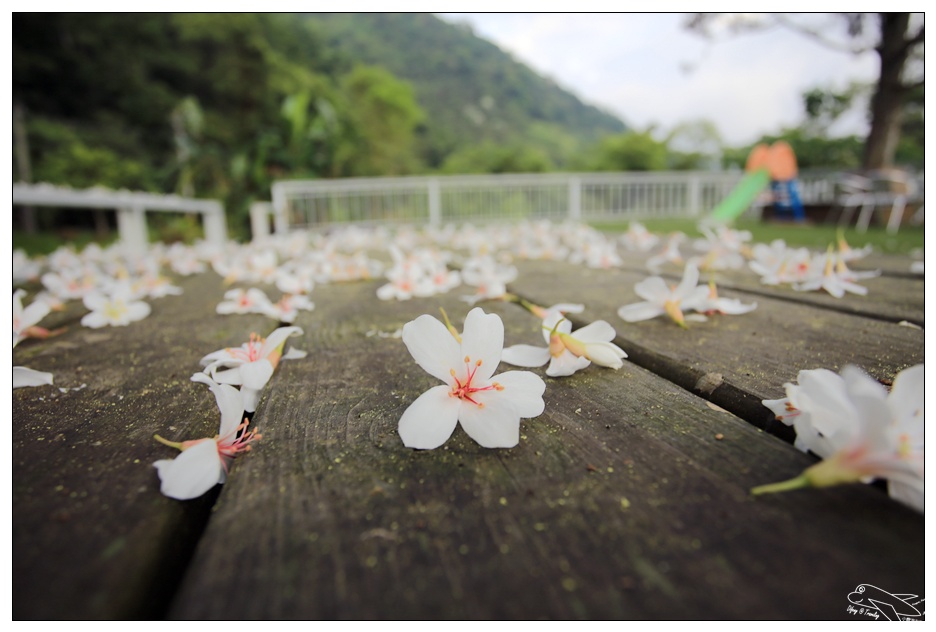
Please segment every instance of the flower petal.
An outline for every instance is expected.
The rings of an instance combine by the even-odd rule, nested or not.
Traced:
[[[21,311],[20,325],[22,331],[36,324],[49,313],[50,308],[46,302],[34,302]]]
[[[577,304],[559,303],[551,306],[546,310],[550,312],[573,313],[581,313],[584,309],[584,304]]]
[[[442,445],[451,435],[457,424],[461,400],[449,396],[449,386],[440,385],[429,389],[412,403],[403,414],[399,422],[398,431],[406,447],[418,449],[433,449]],[[446,330],[446,335],[452,336]]]
[[[615,338],[616,333],[613,327],[605,321],[600,320],[591,323],[575,331],[573,335],[574,338],[584,343],[601,342],[610,342]]]
[[[504,362],[517,366],[533,368],[542,366],[549,362],[550,354],[548,347],[539,347],[522,344],[504,348],[501,359]]]
[[[261,347],[259,354],[260,358],[266,358],[290,337],[302,335],[303,331],[300,327],[291,326],[293,327],[280,327],[273,331],[266,339]]]
[[[126,306],[126,312],[123,318],[128,322],[134,322],[147,317],[151,312],[151,306],[147,303],[140,301],[128,303]]]
[[[92,311],[96,311],[102,309],[109,301],[109,299],[99,292],[94,291],[85,295],[82,299],[82,301],[86,308]]]
[[[756,309],[758,303],[744,304],[738,299],[732,299],[722,298],[717,302],[716,307],[717,311],[727,315],[738,315],[747,313]]]
[[[53,374],[51,373],[38,371],[19,366],[14,366],[12,371],[13,377],[13,388],[40,386],[41,385],[51,385],[53,382]]]
[[[577,356],[566,350],[558,356],[552,356],[549,366],[546,371],[546,374],[551,377],[560,377],[572,375],[577,371],[585,368],[592,363],[586,356]]]
[[[627,354],[617,346],[610,342],[594,342],[585,345],[585,356],[597,365],[616,369],[620,369],[623,365],[621,358],[627,357]]]
[[[403,328],[402,339],[407,348],[418,365],[431,375],[447,383],[452,383],[452,377],[450,372],[453,368],[463,365],[463,360],[459,343],[439,320],[425,314],[405,324]]]
[[[241,384],[245,387],[258,390],[263,388],[272,376],[274,372],[273,366],[269,360],[265,359],[261,359],[256,361],[243,364],[239,368],[240,374],[242,379]]]
[[[520,416],[512,400],[505,396],[503,392],[492,391],[483,393],[484,397],[478,397],[478,401],[483,403],[483,407],[468,403],[463,403],[459,411],[459,420],[467,434],[484,448],[508,448],[515,447],[519,442],[519,436]]]
[[[682,280],[673,292],[673,297],[679,300],[684,300],[698,287],[699,271],[695,265],[687,264],[685,268]],[[707,296],[707,287],[706,294]]]
[[[663,307],[654,303],[648,302],[642,302],[623,306],[617,312],[620,318],[627,322],[636,322],[651,319],[659,316],[664,313]]]
[[[924,483],[922,478],[913,483],[898,481],[888,481],[888,493],[890,497],[911,507],[921,512],[924,512]]]
[[[901,371],[895,378],[888,400],[888,404],[898,425],[903,426],[918,422],[922,428],[924,408],[924,365],[920,364]]]
[[[206,439],[185,450],[173,460],[161,460],[154,463],[161,481],[161,492],[166,496],[180,500],[192,499],[200,496],[220,482],[223,469],[215,440]]]
[[[635,293],[641,298],[652,303],[658,303],[662,306],[663,302],[669,297],[670,291],[662,277],[654,276],[645,279],[637,283],[634,288]]]
[[[221,417],[218,435],[223,438],[233,433],[244,420],[244,408],[243,399],[239,390],[227,384],[220,384],[210,388],[215,394]]]
[[[553,330],[557,333],[563,333],[567,334],[571,333],[572,325],[570,321],[561,313],[556,311],[550,311],[542,321],[541,331],[545,341],[549,344]]]
[[[301,359],[306,357],[308,354],[306,351],[300,350],[293,347],[290,347],[283,356],[282,359],[285,360]]]
[[[708,301],[709,291],[708,287],[701,285],[687,291],[686,295],[682,296],[680,306],[683,312],[687,312],[693,310],[704,311],[706,304]]]
[[[479,381],[486,381],[494,374],[501,359],[504,339],[504,329],[502,319],[496,314],[487,314],[479,307],[471,310],[466,317],[462,337],[461,352],[470,358],[472,364],[481,361],[474,378]]]
[[[490,393],[507,397],[520,417],[527,418],[536,417],[543,412],[545,405],[542,397],[546,386],[542,378],[530,371],[508,371],[495,376],[493,380],[505,388],[501,391],[494,391]],[[488,400],[484,399],[486,406]]]
[[[252,389],[242,385],[240,392],[242,399],[245,412],[250,413],[254,413],[258,405],[261,393],[261,389]]]
[[[109,321],[105,315],[101,312],[93,311],[83,316],[80,322],[83,326],[96,329],[104,327],[108,325]]]

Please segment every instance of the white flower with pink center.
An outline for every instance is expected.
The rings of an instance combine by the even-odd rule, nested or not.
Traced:
[[[254,430],[249,430],[240,393],[232,386],[215,383],[201,373],[199,378],[193,380],[208,384],[216,399],[221,415],[219,431],[215,437],[181,442],[172,442],[155,435],[157,441],[181,451],[180,455],[172,460],[159,460],[154,463],[161,481],[161,492],[166,496],[180,500],[192,499],[200,496],[216,485],[225,483],[230,463],[235,457],[251,449],[251,443],[262,437]]]
[[[225,300],[217,305],[216,310],[217,314],[233,314],[262,313],[269,308],[271,302],[267,296],[262,290],[255,288],[248,289],[234,289],[227,291],[224,295]]]
[[[860,481],[866,483],[878,478],[887,479],[890,496],[923,512],[924,504],[924,366],[919,364],[898,374],[889,393],[882,385],[854,366],[846,366],[839,375],[824,369],[800,371],[797,384],[786,384],[787,399],[763,401],[785,424],[793,423],[797,433],[797,448],[813,452],[826,459],[807,469],[796,479],[754,488],[753,494],[771,493],[812,486],[822,487]]]
[[[276,367],[281,359],[297,359],[305,357],[306,353],[292,348],[284,354],[285,343],[289,337],[301,335],[303,331],[298,327],[280,327],[273,332],[265,339],[256,334],[252,334],[250,340],[239,347],[222,349],[207,355],[199,362],[205,367],[204,371],[219,383],[241,386],[245,410],[255,412],[261,390],[272,376]]]
[[[460,336],[429,315],[423,315],[403,326],[403,342],[419,366],[446,384],[431,388],[414,401],[401,417],[398,430],[404,444],[410,448],[433,449],[445,443],[459,422],[470,437],[486,448],[509,448],[518,445],[520,419],[535,417],[543,412],[545,382],[532,372],[514,371],[493,375],[500,361],[503,348],[503,323],[497,314],[485,314],[481,308],[474,308],[467,315],[463,332]]]

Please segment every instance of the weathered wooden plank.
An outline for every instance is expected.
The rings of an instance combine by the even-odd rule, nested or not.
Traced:
[[[309,358],[282,365],[255,417],[265,436],[254,452],[236,463],[170,614],[177,618],[842,618],[854,586],[863,581],[923,594],[923,517],[893,503],[878,490],[861,485],[752,500],[750,486],[795,475],[813,459],[664,380],[630,364],[618,372],[594,367],[569,378],[547,380],[546,413],[522,424],[520,446],[511,450],[484,450],[458,429],[445,447],[427,453],[405,449],[395,431],[402,412],[422,391],[438,383],[415,365],[400,340],[365,335],[371,330],[391,331],[442,304],[459,325],[467,309],[451,297],[375,304],[374,283],[316,288],[317,311],[301,317]],[[538,322],[513,305],[485,306],[505,316],[508,343],[539,341]]]
[[[849,265],[852,269],[864,271],[871,270],[879,270],[883,276],[903,277],[922,280],[922,274],[911,272],[911,264],[915,261],[922,261],[922,251],[918,258],[908,255],[889,254],[874,252],[866,257],[854,261]]]
[[[162,616],[210,511],[216,493],[184,504],[161,496],[153,460],[173,457],[172,450],[153,441],[153,433],[186,439],[216,434],[219,414],[213,396],[202,386],[188,381],[202,356],[221,347],[242,343],[252,330],[270,331],[276,324],[260,316],[218,316],[213,312],[224,291],[218,276],[210,273],[180,281],[185,293],[151,301],[152,315],[127,327],[90,330],[77,323],[85,310],[74,304],[55,322],[70,327],[64,334],[47,340],[26,340],[14,349],[14,363],[54,373],[55,385],[14,390],[12,410],[13,480],[13,617],[19,619],[153,618]]]
[[[905,321],[924,327],[924,284],[922,279],[888,276],[879,277],[862,280],[858,283],[868,289],[868,295],[873,295],[872,300],[866,295],[847,294],[841,298],[837,298],[823,291],[801,292],[785,286],[778,287],[761,285],[754,281],[742,278],[727,277],[722,280],[721,286],[767,297],[774,297],[787,301],[819,306],[831,310],[847,314],[890,321],[895,323]]]
[[[850,268],[863,271],[878,270],[885,276],[891,276],[911,278],[920,278],[921,275],[910,272],[911,263],[915,260],[922,260],[922,251],[918,257],[914,257],[911,253],[902,254],[886,253],[875,251],[870,254],[849,263]],[[621,244],[617,249],[618,254],[624,262],[624,267],[640,270],[646,270],[646,260],[656,253],[657,247],[647,252],[634,251]],[[683,257],[687,259],[701,254],[692,247],[693,238],[688,243],[684,243],[680,248]],[[862,247],[862,242],[856,239],[853,246]],[[838,244],[828,244],[836,248]],[[813,248],[811,252],[820,252]]]
[[[644,275],[619,269],[603,270],[576,269],[550,262],[523,262],[511,290],[541,305],[580,301],[586,304],[586,313],[569,319],[583,323],[604,318],[616,328],[620,346],[631,354],[631,360],[737,413],[760,427],[782,432],[783,425],[772,423],[771,415],[759,401],[783,396],[783,383],[795,381],[798,370],[820,368],[838,370],[847,364],[856,364],[878,379],[891,380],[900,370],[924,361],[923,331],[880,320],[847,315],[807,304],[720,290],[720,295],[758,303],[757,310],[741,316],[714,315],[705,323],[692,322],[686,330],[680,329],[665,317],[629,324],[617,317],[618,307],[643,300],[634,293],[634,286]]]
[[[761,284],[758,276],[748,269],[707,272],[702,273],[703,281],[713,277],[721,288],[730,288],[758,295],[816,306],[844,313],[899,322],[904,320],[922,326],[924,325],[924,309],[923,276],[909,273],[910,257],[877,255],[850,267],[859,270],[879,270],[883,273],[878,277],[859,280],[858,284],[868,288],[868,295],[863,296],[849,293],[838,299],[823,291],[802,292],[793,289],[789,285],[771,286]],[[620,250],[622,264],[619,269],[647,276],[654,274],[645,267],[648,254]],[[682,265],[665,264],[660,275],[677,283],[682,276]]]

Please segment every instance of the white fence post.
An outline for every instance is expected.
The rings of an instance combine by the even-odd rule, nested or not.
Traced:
[[[205,236],[205,240],[214,245],[223,245],[227,240],[227,235],[226,218],[223,206],[219,203],[210,204],[209,209],[204,213],[203,222]]]
[[[257,240],[269,236],[270,232],[270,216],[272,212],[272,204],[268,202],[258,202],[251,203],[250,212],[251,230],[252,240]]]
[[[148,240],[147,227],[145,217],[145,211],[143,207],[135,205],[134,206],[121,208],[117,210],[118,228],[120,236],[120,240],[130,251],[145,252],[148,246]]]
[[[432,226],[439,226],[441,223],[441,196],[440,183],[438,178],[428,178],[427,184],[428,194],[428,204],[429,224]]]
[[[570,221],[580,221],[582,216],[581,201],[581,178],[573,176],[569,180],[568,186],[569,190],[568,213]]]
[[[277,234],[285,234],[289,228],[289,222],[287,206],[287,199],[282,189],[281,183],[274,183],[271,189],[274,220],[274,232]]]
[[[699,177],[694,174],[689,176],[687,184],[687,193],[688,213],[690,217],[694,218],[698,217],[701,211],[701,185]]]

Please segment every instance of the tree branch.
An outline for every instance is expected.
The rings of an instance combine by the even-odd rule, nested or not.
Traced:
[[[869,46],[855,46],[848,43],[836,41],[828,38],[821,32],[811,27],[807,26],[789,18],[786,14],[776,13],[771,15],[778,24],[795,31],[812,39],[818,43],[826,47],[837,51],[858,54],[874,50],[874,48]]]
[[[909,38],[905,40],[904,45],[903,43],[902,51],[907,51],[915,46],[924,42],[924,26],[921,26],[918,32]]]

